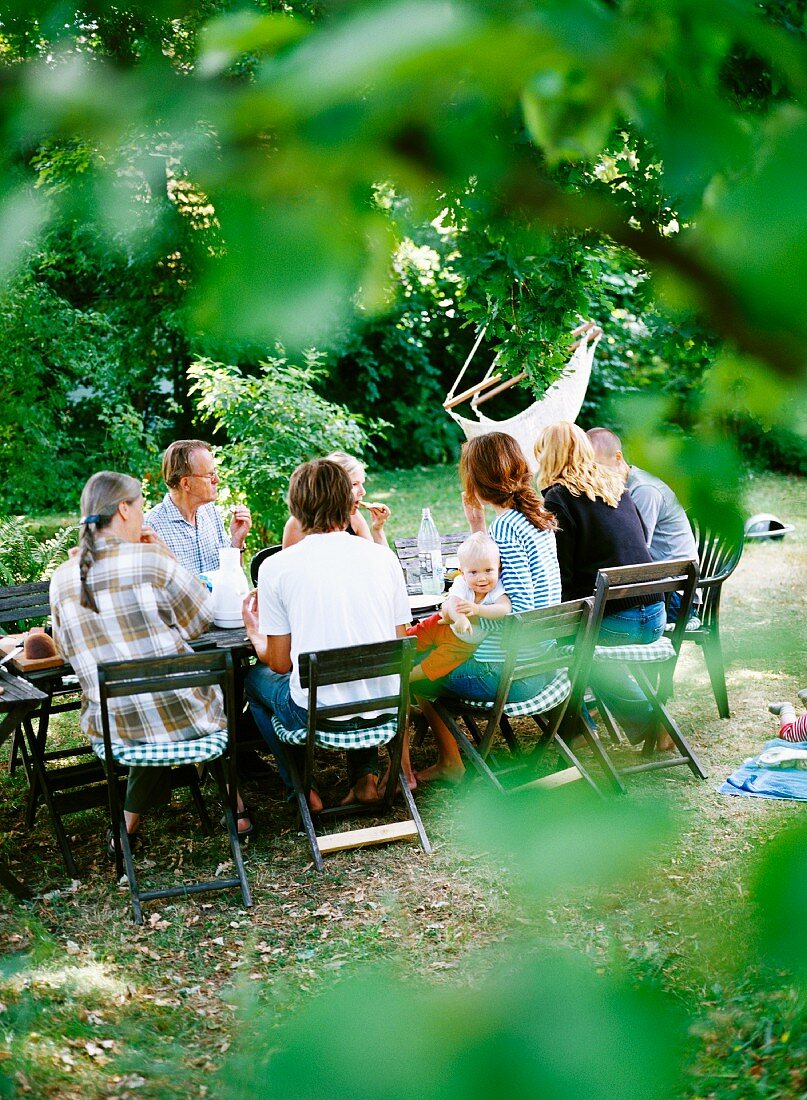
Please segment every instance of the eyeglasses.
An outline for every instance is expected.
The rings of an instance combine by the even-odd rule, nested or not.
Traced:
[[[215,469],[212,473],[202,474],[196,474],[192,473],[185,476],[199,478],[207,480],[212,483],[219,480],[219,476]]]

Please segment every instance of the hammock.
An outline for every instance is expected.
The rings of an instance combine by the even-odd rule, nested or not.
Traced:
[[[457,395],[456,391],[482,340],[486,329],[481,330],[443,406],[469,439],[497,430],[510,435],[519,443],[531,470],[535,472],[534,443],[539,433],[544,427],[562,420],[574,422],[579,414],[589,382],[595,351],[603,330],[588,320],[572,332],[577,339],[563,374],[549,387],[544,395],[514,417],[498,421],[488,418],[478,411],[478,406],[524,379],[527,372],[503,380],[502,375],[493,373],[496,365],[495,358],[481,382]],[[469,398],[477,419],[473,420],[456,413],[453,408]]]

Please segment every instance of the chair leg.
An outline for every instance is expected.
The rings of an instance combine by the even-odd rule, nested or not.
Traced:
[[[200,820],[205,836],[210,836],[212,832],[212,824],[201,790],[199,778],[199,773],[195,765],[189,765],[188,778],[188,783]]]
[[[468,738],[461,731],[453,715],[437,704],[433,704],[443,719],[454,737],[462,754],[470,761],[477,773],[489,782],[497,791],[504,793],[504,788],[485,760]]]
[[[313,861],[317,871],[324,872],[324,865],[310,809],[299,773],[291,754],[286,752],[284,746],[279,742],[278,748],[282,754],[284,763],[292,782],[300,820],[307,837]]]
[[[602,743],[596,731],[591,729],[581,715],[578,727],[586,743],[591,750],[593,755],[600,767],[606,780],[615,793],[623,795],[628,792]],[[559,740],[565,731],[563,723],[559,732]]]
[[[424,828],[412,794],[402,769],[399,775],[399,784],[410,816],[415,824],[422,849],[425,853],[430,854],[432,850],[430,843]]]
[[[20,900],[26,900],[32,897],[31,891],[27,885],[19,880],[7,867],[0,863],[0,885]]]
[[[677,747],[682,758],[681,763],[686,762],[694,774],[701,779],[707,778],[707,774],[687,740],[674,720],[657,697],[652,684],[645,670],[640,667],[634,670],[634,674],[656,716]]]
[[[719,633],[715,631],[703,639],[702,644],[703,654],[720,718],[726,719],[730,717],[729,702],[728,700],[724,661]]]
[[[122,851],[123,861],[130,890],[133,912],[134,924],[143,925],[143,919],[139,888],[135,871],[129,837],[123,816],[122,815],[117,825],[118,838]],[[116,858],[118,853],[116,849]]]
[[[554,743],[556,744],[561,756],[569,767],[577,770],[581,776],[591,788],[599,797],[603,797],[602,793],[594,780],[572,749],[567,745],[560,733],[557,733],[554,738]]]
[[[252,907],[251,894],[245,870],[236,821],[232,809],[221,757],[212,762],[212,770],[221,796],[224,804],[224,815],[232,854],[243,902],[245,908]],[[198,774],[195,782],[198,789]]]
[[[501,734],[513,756],[521,756],[521,747],[513,731],[509,720],[505,714],[502,714],[500,720],[499,727]]]

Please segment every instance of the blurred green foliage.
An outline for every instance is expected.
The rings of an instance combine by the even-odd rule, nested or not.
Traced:
[[[652,1098],[675,1095],[684,1082],[682,1068],[689,1021],[680,1006],[652,982],[636,983],[616,965],[605,971],[582,953],[515,939],[487,951],[486,976],[472,985],[405,983],[393,960],[367,973],[355,973],[318,996],[278,1028],[266,1008],[251,1004],[238,1047],[222,1069],[218,1084],[223,1096],[245,1098],[287,1094],[302,1098],[320,1096],[325,1080],[329,1096],[379,1098],[432,1097],[549,1096],[588,1099],[621,1096]],[[659,850],[674,837],[674,825],[662,811],[594,800],[589,791],[565,789],[551,794],[530,792],[504,800],[484,793],[459,801],[459,845],[502,867],[508,886],[532,907],[579,885],[629,883],[647,874]]]

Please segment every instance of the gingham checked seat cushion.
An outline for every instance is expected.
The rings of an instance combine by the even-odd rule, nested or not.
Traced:
[[[675,650],[669,638],[663,636],[652,643],[611,646],[597,645],[594,652],[594,661],[614,661],[627,663],[662,662],[675,657]]]
[[[377,747],[386,744],[395,737],[397,730],[397,715],[382,723],[359,729],[347,729],[343,731],[330,728],[326,729],[316,729],[315,742],[318,746],[338,750],[348,750]],[[283,726],[273,714],[272,721],[275,732],[280,740],[287,744],[298,745],[305,744],[307,736],[306,728],[290,730]]]
[[[544,713],[565,701],[569,694],[571,685],[565,670],[559,670],[550,682],[536,695],[526,700],[505,703],[503,710],[506,716],[512,718]],[[479,700],[461,699],[456,702],[443,698],[443,702],[465,708],[482,711],[488,711],[494,708],[494,700]]]
[[[169,766],[201,763],[215,759],[224,753],[228,744],[228,731],[224,729],[202,737],[183,741],[117,743],[112,743],[112,755],[116,763],[129,766],[165,765]],[[102,741],[93,743],[93,751],[101,760],[105,759],[105,747]]]

